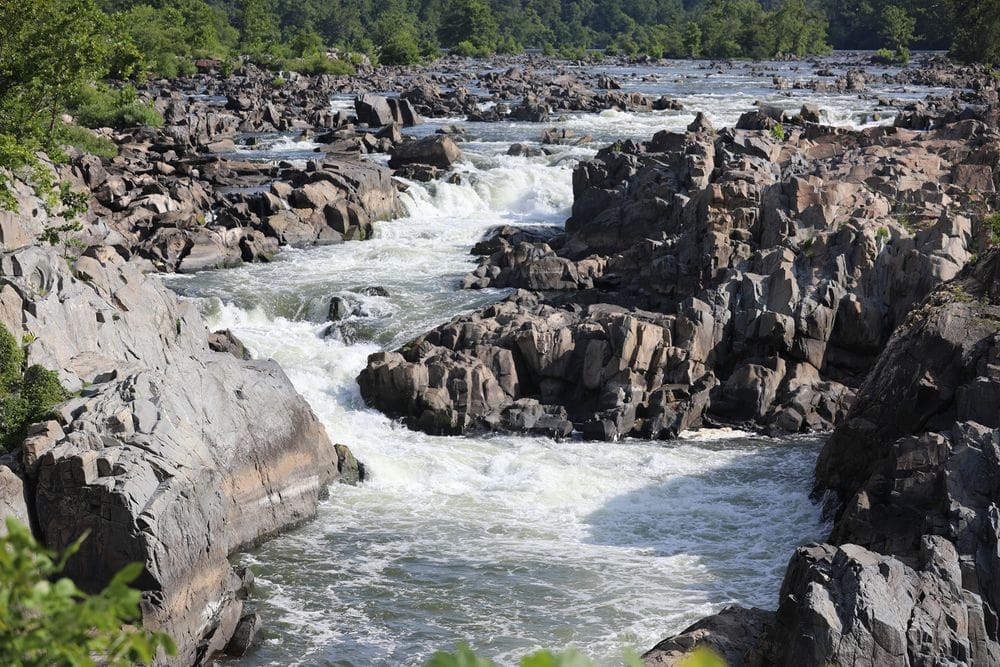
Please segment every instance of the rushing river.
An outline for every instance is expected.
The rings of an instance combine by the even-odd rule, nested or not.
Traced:
[[[397,346],[457,314],[503,298],[504,290],[461,291],[461,276],[475,265],[468,248],[495,224],[563,223],[572,203],[572,167],[607,143],[625,137],[646,138],[661,129],[683,129],[700,109],[718,126],[729,125],[758,98],[795,109],[805,101],[817,103],[831,124],[860,125],[873,122],[874,98],[796,91],[789,97],[773,89],[771,81],[738,69],[724,74],[688,64],[675,68],[611,69],[627,90],[675,96],[685,111],[577,115],[549,125],[467,123],[460,184],[412,184],[403,196],[407,216],[377,225],[374,239],[321,248],[283,251],[274,262],[168,280],[183,295],[200,300],[213,328],[229,327],[259,356],[277,359],[323,421],[332,440],[348,444],[371,475],[360,487],[336,487],[313,521],[239,557],[258,574],[254,605],[266,621],[265,641],[242,665],[419,665],[436,650],[464,641],[502,664],[515,664],[518,657],[536,648],[576,646],[603,664],[615,664],[627,648],[641,650],[729,602],[775,608],[778,585],[793,546],[824,535],[818,509],[807,498],[819,439],[770,440],[727,431],[698,432],[675,442],[596,443],[515,437],[432,437],[408,430],[363,404],[355,380],[370,353]],[[538,158],[506,157],[510,142],[535,143],[546,126],[562,126],[594,137],[591,143]],[[333,295],[347,295],[364,303],[364,316],[348,319],[338,336],[324,337],[326,309]],[[292,159],[308,157],[313,146],[277,136],[243,157]],[[772,63],[773,72],[792,80],[812,73]],[[878,90],[894,97],[922,97],[928,90]],[[413,128],[415,134],[426,134],[450,119]],[[373,286],[384,287],[388,297],[365,292]]]

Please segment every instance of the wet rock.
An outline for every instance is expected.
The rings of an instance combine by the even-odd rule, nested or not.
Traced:
[[[507,152],[507,155],[517,157],[537,157],[543,154],[542,150],[536,147],[526,145],[519,143],[515,143],[510,146]]]
[[[337,457],[337,468],[339,475],[339,482],[351,485],[357,485],[365,480],[365,468],[363,463],[357,461],[350,449],[346,445],[336,444],[335,449]]]
[[[260,641],[260,634],[262,627],[262,621],[259,615],[255,613],[251,613],[241,617],[232,636],[226,645],[224,651],[227,655],[235,657],[242,657],[246,655],[252,647]]]
[[[723,658],[728,666],[748,665],[753,658],[753,652],[761,636],[770,629],[774,621],[774,612],[755,608],[749,609],[731,604],[717,614],[701,619],[678,634],[662,641],[642,656],[643,664],[649,667],[672,667],[683,664],[697,647],[703,646],[712,650]]]
[[[441,169],[448,169],[457,160],[461,157],[461,151],[453,139],[447,136],[430,136],[396,145],[392,150],[389,166],[394,169],[407,165],[414,164],[427,165]]]

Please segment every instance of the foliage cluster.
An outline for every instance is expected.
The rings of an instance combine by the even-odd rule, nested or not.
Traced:
[[[21,444],[29,425],[48,418],[54,406],[68,398],[55,373],[38,365],[33,365],[24,370],[25,354],[21,345],[4,325],[0,325],[0,449],[11,449]]]
[[[11,518],[6,518],[7,535],[0,538],[0,580],[5,581],[0,597],[0,653],[11,666],[46,665],[82,667],[98,664],[117,666],[151,662],[160,646],[169,655],[176,651],[167,635],[123,627],[139,617],[140,592],[128,586],[141,574],[142,564],[136,563],[126,567],[114,577],[102,592],[91,595],[81,591],[69,578],[59,577],[69,557],[76,552],[86,536],[81,537],[58,558],[35,541],[28,528]]]
[[[558,654],[548,650],[538,651],[522,658],[519,667],[594,667],[594,662],[578,651],[571,649]],[[438,652],[427,662],[426,667],[497,667],[493,661],[479,656],[467,646],[458,646],[454,652]],[[725,661],[715,652],[705,647],[698,647],[678,663],[678,667],[726,667]],[[642,667],[644,663],[637,655],[629,651],[624,658],[625,667]]]
[[[1000,245],[1000,212],[995,212],[985,218],[984,223],[989,232],[989,237],[991,245]]]

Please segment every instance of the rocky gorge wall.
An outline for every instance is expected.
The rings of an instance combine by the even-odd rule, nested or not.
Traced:
[[[87,530],[90,534],[66,571],[86,589],[99,589],[124,565],[138,560],[146,565],[137,585],[144,590],[143,621],[147,627],[168,632],[180,649],[172,664],[194,664],[224,650],[240,621],[247,583],[228,563],[229,554],[312,516],[328,485],[339,478],[338,453],[310,409],[274,361],[251,361],[209,348],[207,327],[196,309],[122,259],[113,248],[95,247],[73,262],[53,250],[32,246],[0,255],[0,320],[17,338],[26,340],[28,361],[55,370],[74,397],[57,407],[56,419],[32,427],[22,447],[3,457],[2,497],[13,515],[30,520],[42,543],[60,551]]]
[[[955,279],[937,288],[897,329],[862,387],[850,412],[828,440],[817,465],[816,492],[828,493],[837,517],[827,543],[801,546],[792,557],[778,597],[777,613],[731,607],[660,643],[643,657],[648,665],[674,665],[697,643],[713,646],[733,665],[994,665],[1000,663],[1000,631],[998,627],[998,501],[1000,490],[1000,249],[995,249]]]

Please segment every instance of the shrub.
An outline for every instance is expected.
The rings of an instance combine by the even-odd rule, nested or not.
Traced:
[[[10,449],[20,445],[30,424],[50,418],[53,407],[70,396],[59,382],[57,374],[35,364],[22,373],[24,353],[19,343],[4,325],[0,324],[0,443],[3,449]]]
[[[78,123],[87,127],[110,127],[118,129],[137,126],[161,127],[164,121],[161,114],[156,111],[151,102],[140,100],[134,87],[127,85],[116,91],[103,84],[82,87],[69,105],[69,111],[76,116]]]
[[[84,152],[110,159],[118,154],[117,147],[110,139],[103,137],[84,127],[62,124],[57,130],[56,135],[58,143],[64,146],[72,146]]]
[[[476,47],[469,41],[465,40],[459,42],[452,50],[452,54],[464,57],[474,57],[477,52]]]
[[[785,129],[781,123],[777,123],[776,125],[771,128],[770,133],[771,136],[778,141],[784,141],[786,136]]]
[[[878,64],[892,64],[896,60],[894,52],[886,48],[882,48],[877,50],[871,59],[872,62]]]
[[[143,564],[133,563],[114,576],[104,590],[94,595],[83,592],[68,578],[58,578],[70,556],[78,550],[86,535],[77,540],[59,558],[38,544],[27,527],[8,516],[6,523],[8,534],[0,539],[0,578],[4,583],[4,593],[0,598],[0,652],[11,665],[60,665],[89,666],[97,664],[122,665],[151,662],[160,646],[170,656],[176,652],[173,642],[163,633],[125,629],[124,625],[139,618],[141,592],[128,586],[142,573]]]
[[[524,49],[522,45],[512,36],[508,34],[500,38],[497,44],[496,49],[497,53],[515,55],[523,53]]]
[[[61,385],[56,373],[39,365],[34,364],[25,371],[21,392],[22,398],[27,402],[30,411],[29,418],[33,423],[49,418],[52,408],[59,403],[69,398],[69,394]]]
[[[27,401],[18,394],[8,394],[0,396],[0,450],[11,450],[21,445],[30,422],[29,417],[31,413],[31,409]]]
[[[0,325],[0,391],[10,391],[20,380],[24,359],[24,353],[19,343],[5,326]]]
[[[990,241],[992,245],[1000,245],[1000,212],[996,212],[986,218],[985,222],[990,232]]]
[[[587,50],[582,47],[574,47],[566,45],[560,48],[559,53],[561,57],[567,60],[586,60],[588,56]]]
[[[421,57],[420,47],[416,38],[410,30],[400,30],[389,37],[380,49],[379,59],[381,63],[388,65],[407,65],[419,62]]]

